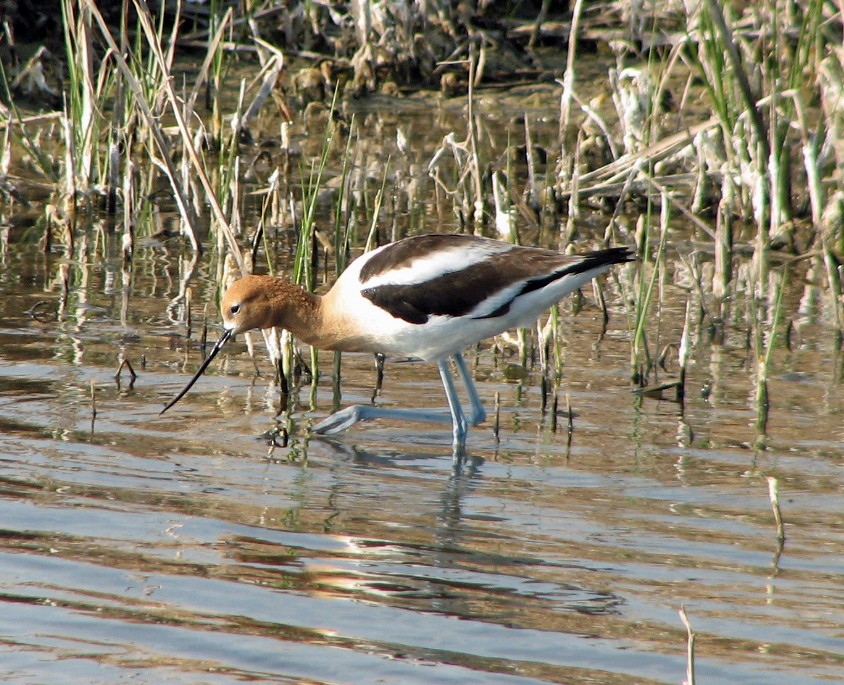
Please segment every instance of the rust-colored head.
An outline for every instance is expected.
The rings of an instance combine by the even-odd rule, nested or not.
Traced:
[[[234,282],[226,291],[222,298],[221,313],[225,328],[235,333],[239,333],[258,328],[269,328],[282,323],[277,318],[284,301],[284,286],[289,285],[283,281],[269,276],[248,275]]]
[[[178,402],[190,389],[203,373],[228,340],[236,334],[258,328],[270,328],[274,326],[291,327],[300,331],[303,327],[302,313],[313,308],[313,304],[316,300],[302,289],[285,280],[271,277],[250,275],[235,281],[222,296],[221,312],[224,324],[224,332],[212,349],[194,376],[180,393],[162,409],[162,414]]]

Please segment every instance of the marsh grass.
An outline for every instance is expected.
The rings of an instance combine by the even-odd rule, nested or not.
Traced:
[[[723,328],[730,325],[736,296],[748,295],[747,329],[755,362],[749,380],[755,388],[752,401],[756,414],[757,445],[763,448],[770,403],[768,380],[781,321],[788,316],[782,294],[787,281],[782,259],[772,260],[773,253],[784,250],[814,262],[813,272],[826,274],[827,319],[839,347],[842,339],[841,214],[833,209],[841,195],[841,110],[828,104],[820,121],[817,112],[809,115],[806,103],[816,97],[819,82],[827,103],[841,93],[841,13],[821,2],[790,3],[766,2],[751,10],[737,4],[707,0],[683,18],[684,38],[665,52],[647,51],[647,68],[657,75],[658,86],[625,96],[621,91],[626,70],[617,72],[616,116],[625,139],[607,145],[615,157],[610,163],[567,180],[558,186],[560,197],[579,201],[616,191],[616,216],[623,204],[639,202],[646,206],[635,233],[640,256],[637,284],[631,292],[631,376],[635,385],[656,382],[653,349],[660,348],[662,285],[670,280],[670,271],[687,273],[701,317],[691,317],[691,299],[679,341],[678,392],[684,392],[687,368],[695,363],[692,340],[705,338],[703,330],[713,331],[714,340],[723,342]],[[696,223],[700,248],[688,254],[673,246],[674,220],[663,215],[658,225],[651,220],[656,202],[663,210],[669,203]],[[674,111],[663,115],[658,108],[661,94],[687,68],[686,87]],[[702,85],[705,104],[716,117],[700,124],[688,110],[694,79]],[[684,134],[662,135],[666,122],[693,122]],[[693,193],[685,191],[686,173],[676,173],[692,158]],[[700,254],[711,251],[715,261],[710,277],[700,265]],[[653,15],[649,35],[656,35],[671,18]],[[643,135],[637,140],[625,115],[640,123]],[[707,206],[714,209],[714,231],[706,225]],[[643,192],[642,179],[660,194]],[[747,247],[753,248],[749,269],[745,269]],[[706,326],[692,334],[693,318]],[[582,102],[564,89],[564,98]],[[744,274],[737,292],[736,272]],[[735,231],[741,225],[743,243]],[[583,106],[587,119],[595,116]],[[566,149],[561,131],[561,149]]]
[[[660,382],[660,349],[679,350],[678,383],[684,394],[687,374],[695,365],[696,340],[724,340],[726,327],[747,327],[758,432],[764,433],[770,401],[767,390],[779,325],[790,317],[780,250],[804,258],[824,290],[824,318],[840,347],[844,323],[841,270],[844,203],[844,116],[840,105],[844,70],[840,9],[819,0],[790,3],[768,0],[752,7],[733,2],[688,4],[689,14],[660,14],[655,6],[624,29],[625,40],[612,44],[616,59],[603,102],[581,96],[582,42],[592,20],[583,2],[574,2],[555,140],[543,139],[526,113],[523,128],[526,167],[512,164],[512,141],[494,141],[476,100],[490,69],[491,45],[469,38],[440,59],[435,69],[455,69],[465,81],[465,128],[449,133],[422,166],[435,198],[413,196],[403,218],[390,203],[392,179],[413,177],[408,160],[385,153],[374,181],[359,170],[368,164],[355,118],[341,135],[334,118],[342,119],[345,99],[366,89],[378,27],[368,27],[348,79],[325,77],[333,93],[318,151],[291,163],[292,150],[306,138],[292,125],[278,80],[285,78],[292,51],[270,43],[259,13],[240,14],[212,2],[210,20],[190,34],[191,49],[202,46],[200,66],[188,76],[174,71],[183,15],[153,14],[144,0],[123,3],[118,28],[106,22],[93,0],[62,0],[66,78],[61,127],[27,119],[18,109],[9,73],[3,72],[6,100],[2,156],[4,179],[18,154],[55,189],[53,221],[69,251],[86,226],[76,227],[65,203],[89,208],[100,194],[118,223],[126,278],[131,278],[137,232],[149,230],[157,213],[147,200],[164,181],[175,202],[190,255],[183,270],[179,297],[182,302],[199,260],[211,258],[221,292],[230,279],[264,260],[270,273],[285,272],[309,289],[319,288],[320,249],[334,278],[343,271],[355,246],[371,247],[427,224],[429,213],[452,218],[466,231],[490,234],[496,226],[516,241],[552,243],[562,250],[590,248],[584,226],[599,206],[610,209],[603,241],[635,243],[640,259],[594,292],[603,317],[621,302],[629,311],[631,380],[636,388]],[[539,358],[544,409],[556,404],[564,366],[560,316],[555,309],[534,340],[524,330],[514,339],[524,368]],[[284,154],[258,192],[247,178],[250,131],[271,107],[275,103]],[[680,273],[691,282],[682,329],[667,330],[663,320],[667,290]],[[261,64],[254,79],[232,81],[231,60],[249,51]],[[249,202],[260,197],[258,228],[245,255]],[[288,340],[283,385],[287,388],[297,366]],[[296,249],[290,265],[279,254],[288,235]],[[339,401],[340,355],[334,355],[335,403]],[[533,157],[538,147],[551,150],[543,170]],[[313,350],[310,360],[313,399],[319,359]],[[508,150],[505,166],[490,151],[497,144]],[[41,142],[48,135],[57,138],[52,155]],[[273,338],[267,338],[273,361],[281,360]],[[607,155],[599,164],[591,161],[596,146]],[[204,241],[201,227],[209,223],[212,239]],[[324,201],[335,179],[334,200]],[[690,232],[687,246],[675,239]]]
[[[62,0],[61,5],[66,53],[67,83],[64,93],[65,101],[65,113],[64,124],[66,153],[65,192],[69,198],[75,198],[77,191],[84,196],[88,193],[92,184],[96,182],[98,166],[96,156],[99,150],[100,118],[97,111],[105,106],[101,98],[106,95],[112,72],[107,68],[99,69],[99,79],[94,67],[94,49],[92,39],[92,24],[90,12],[86,6],[78,6],[71,0]]]

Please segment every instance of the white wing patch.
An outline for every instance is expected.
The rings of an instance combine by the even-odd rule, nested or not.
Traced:
[[[360,288],[372,288],[385,285],[403,285],[420,284],[434,279],[444,274],[459,271],[487,260],[490,256],[512,250],[511,244],[484,243],[474,244],[462,244],[451,248],[420,254],[407,265],[372,277],[362,284]],[[374,255],[377,251],[373,251],[370,255]]]
[[[497,310],[503,305],[512,301],[522,289],[524,285],[524,281],[518,281],[510,286],[491,294],[477,305],[467,316],[473,318],[483,318],[490,315]]]

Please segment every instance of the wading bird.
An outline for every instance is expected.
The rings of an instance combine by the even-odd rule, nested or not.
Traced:
[[[455,448],[464,446],[467,429],[485,420],[485,412],[461,352],[464,348],[513,327],[532,324],[543,311],[615,264],[631,261],[634,257],[628,248],[620,247],[573,255],[468,235],[430,234],[406,238],[368,252],[353,261],[324,296],[315,295],[283,278],[253,275],[236,280],[225,292],[222,302],[223,334],[186,387],[162,410],[162,414],[185,395],[229,339],[239,332],[280,326],[301,340],[322,349],[416,357],[437,363],[451,414],[434,411],[354,405],[333,414],[311,428],[315,433],[337,433],[364,419],[385,418],[452,423]],[[468,414],[462,410],[448,362],[453,358],[470,402]]]

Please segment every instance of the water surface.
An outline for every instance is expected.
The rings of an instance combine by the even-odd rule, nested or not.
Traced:
[[[376,375],[371,355],[343,354],[341,399],[332,394],[330,353],[321,355],[319,383],[304,380],[292,393],[289,415],[278,416],[279,394],[260,344],[252,360],[242,340],[230,346],[188,396],[161,418],[160,409],[184,384],[202,359],[198,339],[203,318],[216,322],[214,258],[205,256],[192,276],[194,325],[187,339],[181,294],[184,246],[179,239],[139,246],[127,278],[114,235],[95,223],[70,257],[57,248],[45,257],[37,244],[40,216],[9,208],[4,215],[0,281],[0,554],[2,671],[7,682],[105,682],[524,683],[679,683],[686,677],[686,634],[678,612],[683,606],[697,635],[695,668],[699,682],[787,684],[839,680],[844,672],[844,516],[842,360],[820,306],[812,308],[799,277],[786,286],[792,345],[776,349],[770,385],[771,411],[763,431],[757,424],[753,361],[739,314],[728,322],[723,344],[696,332],[685,406],[631,394],[629,320],[623,289],[626,268],[603,284],[612,317],[605,332],[590,290],[576,315],[570,301],[560,309],[564,364],[558,394],[560,413],[568,393],[575,417],[569,446],[562,414],[556,433],[542,404],[538,364],[521,369],[515,347],[502,340],[467,354],[491,418],[496,392],[501,399],[498,439],[490,421],[470,431],[465,460],[453,462],[448,428],[380,421],[359,425],[334,440],[310,438],[306,427],[340,404],[371,401]],[[378,402],[386,406],[444,406],[435,366],[389,359]],[[445,115],[432,128],[425,112],[370,120],[387,147],[401,124],[431,150],[454,122]],[[660,343],[679,341],[687,297],[679,261],[664,284]],[[780,547],[768,494],[768,476],[778,478],[787,539]],[[430,214],[409,219],[401,231],[450,230],[431,199]],[[288,447],[259,436],[281,424],[293,429]],[[114,376],[124,357],[137,369],[138,380]]]

